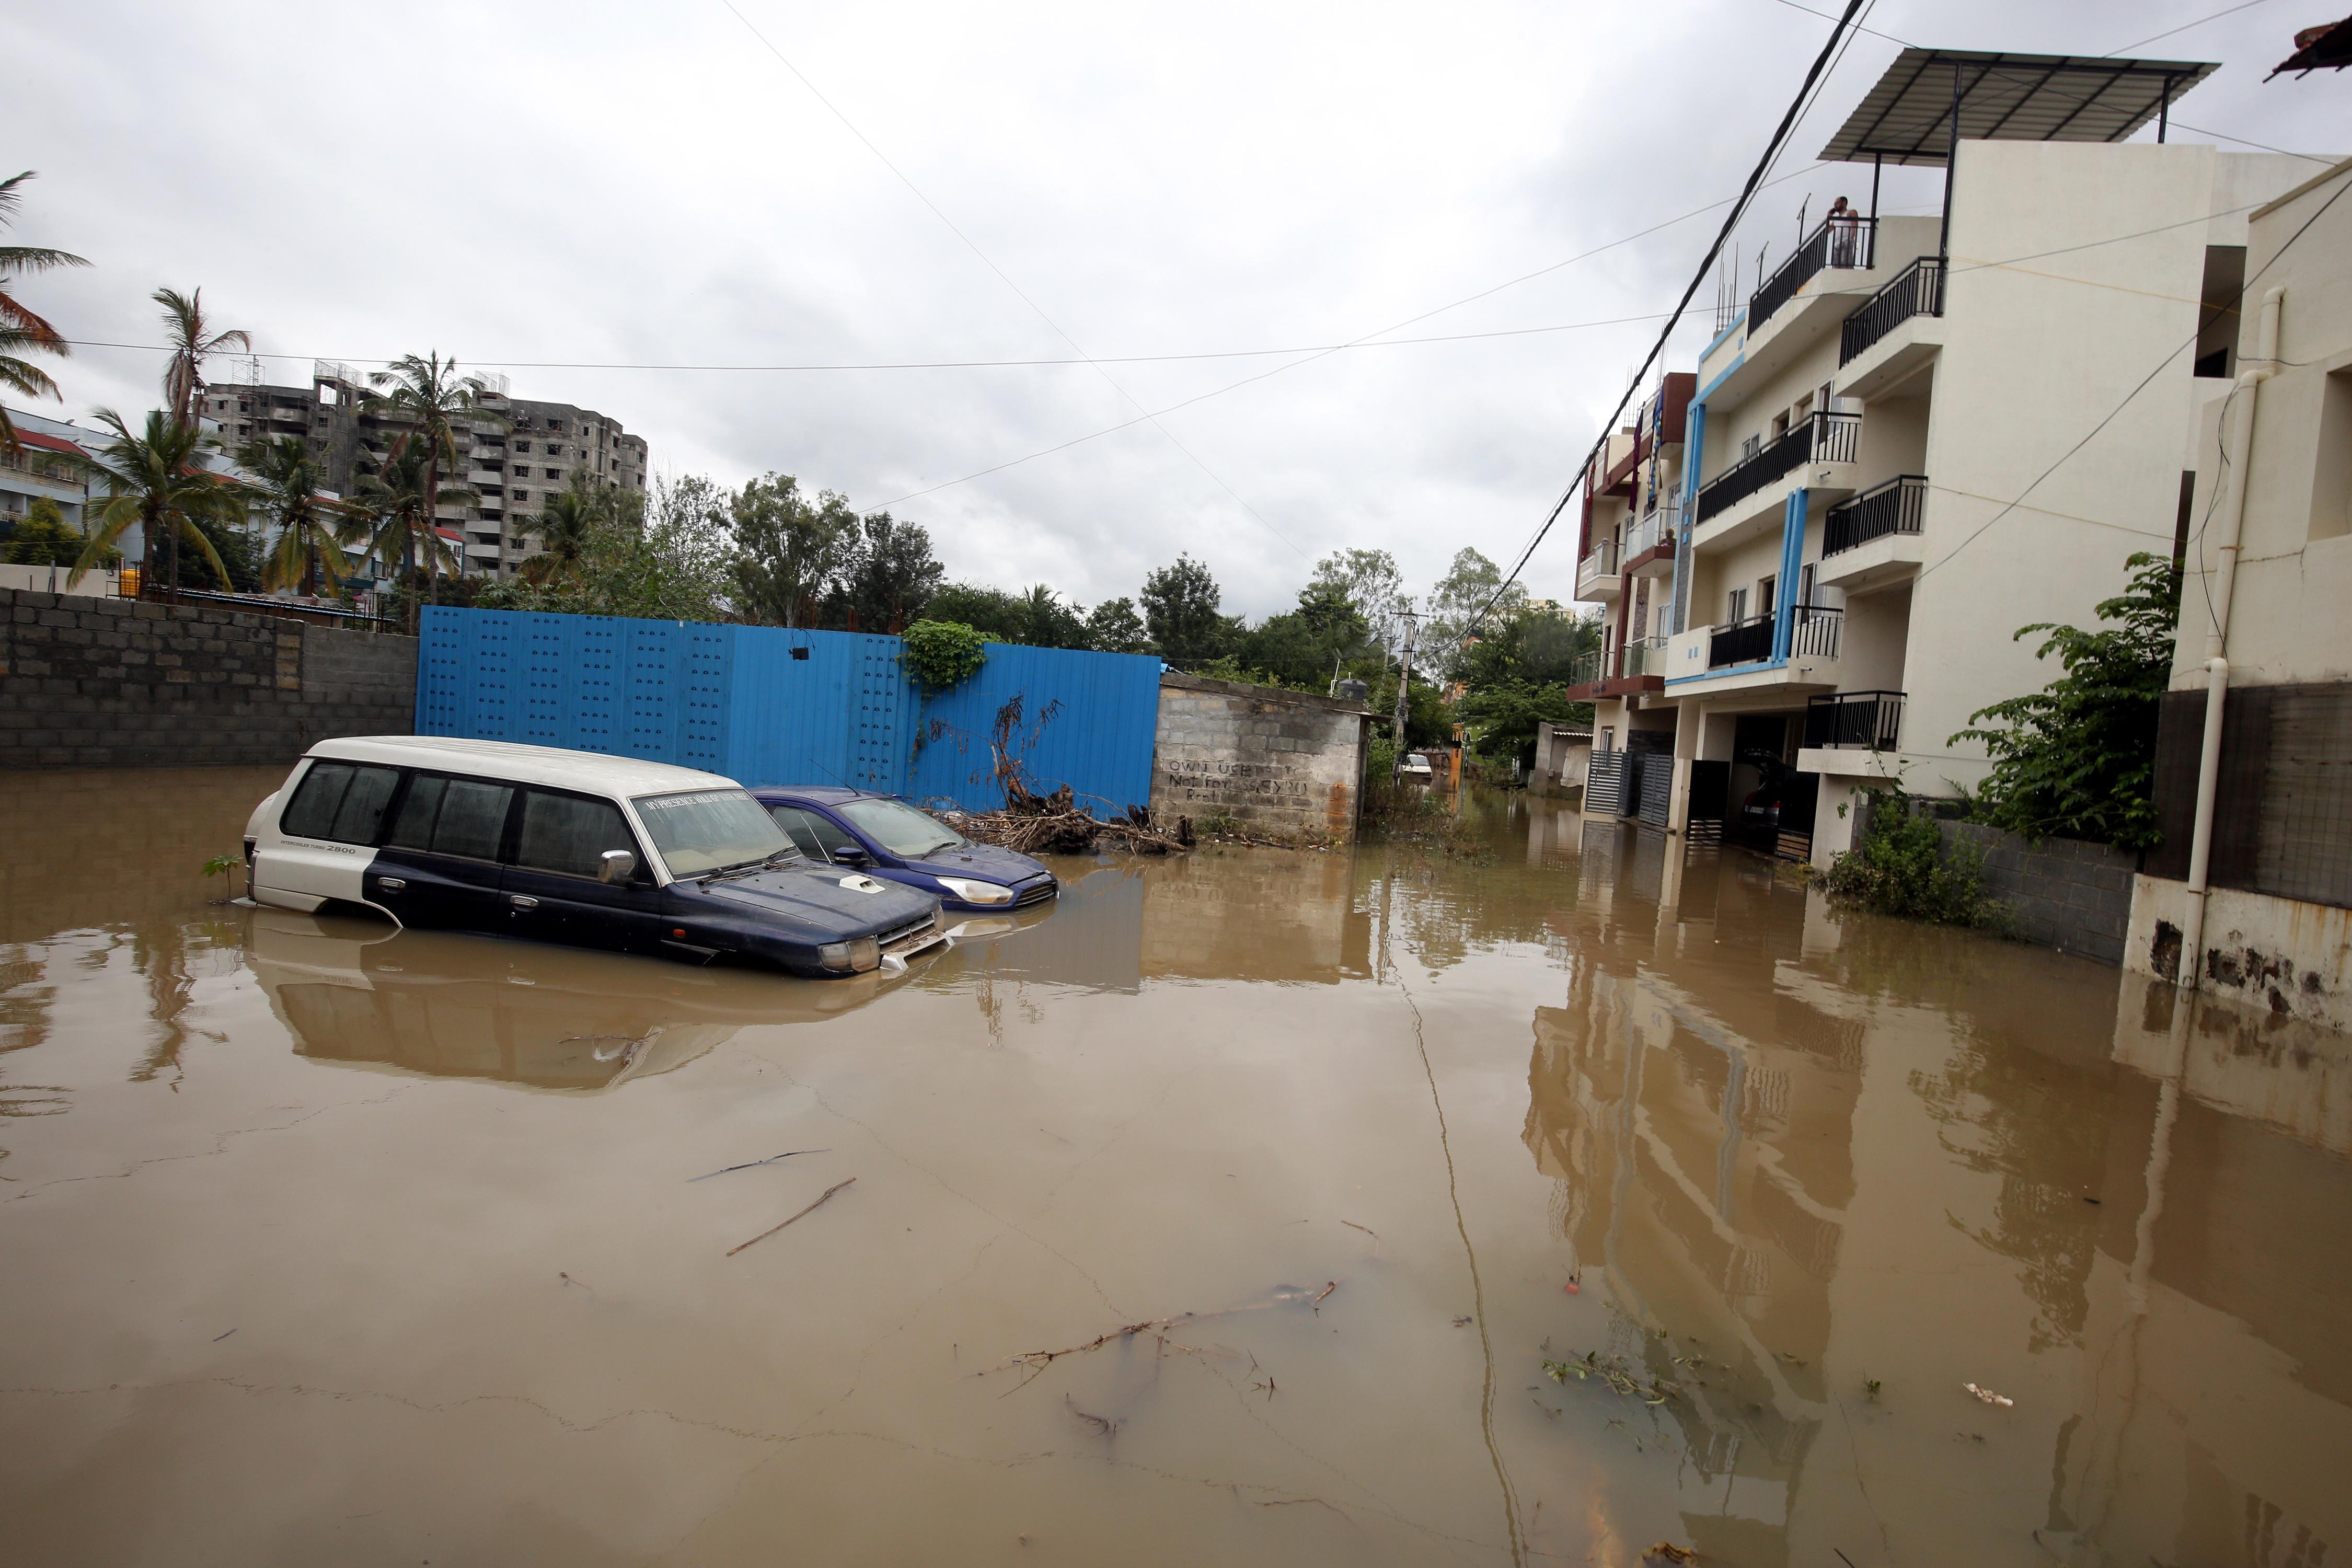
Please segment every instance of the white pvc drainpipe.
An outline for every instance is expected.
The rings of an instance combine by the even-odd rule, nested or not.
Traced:
[[[2203,965],[2203,937],[2208,903],[2210,849],[2228,680],[2227,639],[2244,512],[2257,391],[2276,368],[2283,288],[2273,286],[2263,294],[2258,325],[2256,360],[2240,374],[2226,427],[2220,435],[2220,451],[2225,461],[2217,520],[2220,526],[2205,661],[2208,683],[2187,888],[2189,899],[2177,983],[2181,988],[2196,990]]]

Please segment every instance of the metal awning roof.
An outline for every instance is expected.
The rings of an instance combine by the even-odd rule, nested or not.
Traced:
[[[1961,139],[2110,142],[2122,141],[2156,117],[2163,108],[2219,68],[2217,63],[1930,49],[1906,47],[1820,155],[1824,160],[1941,166],[1945,162],[1952,114],[1955,67],[1959,87],[1958,135]]]

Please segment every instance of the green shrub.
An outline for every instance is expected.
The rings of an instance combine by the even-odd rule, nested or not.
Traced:
[[[985,662],[984,637],[971,626],[961,623],[922,619],[907,627],[903,635],[902,665],[911,678],[928,691],[943,691],[953,688],[977,673]]]
[[[2002,931],[2010,924],[2008,908],[1984,889],[1981,854],[1972,844],[1956,844],[1947,855],[1936,819],[1921,805],[1897,794],[1879,796],[1857,846],[1839,857],[1817,879],[1832,901],[1923,922]]]

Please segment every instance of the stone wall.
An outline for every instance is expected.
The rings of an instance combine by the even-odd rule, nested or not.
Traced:
[[[1948,854],[1957,842],[1971,843],[1983,852],[1983,880],[1987,890],[2005,901],[2015,913],[2020,934],[2032,942],[2119,965],[2124,961],[2137,860],[2137,854],[2094,843],[2054,838],[2032,845],[2019,836],[1980,825],[1946,821],[1938,823]]]
[[[1150,807],[1162,819],[1231,816],[1255,832],[1349,842],[1355,836],[1368,712],[1360,702],[1200,678],[1170,671],[1161,675]]]
[[[413,731],[416,658],[415,638],[301,624],[290,619],[202,607],[0,589],[0,769],[259,764],[289,762],[320,740],[342,735]]]

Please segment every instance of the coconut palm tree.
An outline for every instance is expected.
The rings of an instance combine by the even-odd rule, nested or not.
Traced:
[[[234,524],[242,515],[245,500],[236,481],[203,468],[201,460],[217,447],[193,425],[168,420],[160,410],[148,413],[142,433],[134,434],[115,411],[101,409],[96,416],[113,437],[91,456],[109,493],[68,580],[73,584],[109,552],[131,524],[141,524],[152,555],[160,548],[167,558],[170,589],[177,595],[182,543],[194,544],[226,586],[231,583],[229,571],[200,524],[205,521]]]
[[[167,337],[172,352],[165,368],[163,384],[167,408],[175,423],[194,426],[196,416],[196,399],[203,390],[202,367],[206,357],[234,349],[251,352],[250,335],[241,330],[214,331],[202,308],[200,289],[184,295],[168,288],[160,288],[150,297],[163,308]]]
[[[366,536],[364,510],[321,492],[322,473],[304,440],[298,437],[279,436],[248,443],[236,453],[237,462],[251,477],[247,487],[278,532],[263,564],[262,585],[267,590],[294,588],[305,595],[315,595],[321,575],[331,585],[340,584],[345,574],[345,548]]]
[[[425,443],[395,444],[377,472],[360,474],[355,484],[356,500],[375,521],[363,550],[362,559],[373,559],[410,591],[410,633],[417,631],[420,609],[413,581],[421,561],[431,573],[446,563],[455,564],[456,553],[438,534],[434,514],[438,505],[464,503],[479,499],[476,491],[448,486],[428,493],[425,478],[430,454]]]
[[[49,322],[20,303],[13,294],[14,275],[90,265],[85,258],[63,251],[43,247],[0,246],[0,384],[28,398],[61,396],[51,376],[22,356],[31,352],[68,357],[71,347]],[[37,175],[31,170],[0,182],[0,228],[12,226],[21,204],[21,185]],[[0,449],[14,454],[22,447],[4,408],[0,408]]]
[[[577,483],[568,489],[551,495],[541,510],[535,529],[543,552],[525,564],[524,573],[530,581],[542,584],[573,571],[587,550],[595,532],[606,520],[599,497]]]
[[[440,498],[436,504],[446,504],[451,497],[439,483],[442,473],[458,468],[460,431],[469,450],[473,427],[507,428],[506,417],[484,405],[488,386],[480,378],[459,375],[456,361],[442,359],[435,350],[423,358],[407,354],[369,378],[382,391],[367,399],[362,411],[391,416],[406,426],[393,440],[386,467],[411,446],[421,448],[424,459],[416,491]],[[437,603],[441,552],[428,548],[426,561],[432,595]],[[425,537],[438,543],[428,525]]]

